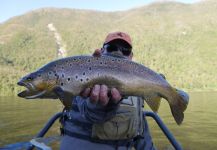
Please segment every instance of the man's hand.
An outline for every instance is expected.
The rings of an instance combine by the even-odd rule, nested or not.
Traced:
[[[119,91],[115,88],[112,88],[110,91],[106,85],[95,85],[92,89],[88,88],[85,89],[81,94],[82,97],[90,97],[90,101],[93,103],[99,103],[103,106],[105,106],[110,102],[108,101],[112,101],[114,103],[118,103],[121,99],[122,98]],[[108,95],[109,91],[111,93],[109,97]]]
[[[99,103],[103,106],[106,106],[111,100],[114,103],[118,103],[122,98],[119,91],[115,88],[113,88],[109,90],[107,86],[105,85],[95,85],[92,89],[90,88],[86,88],[81,94],[82,97],[90,97],[90,101],[93,103]],[[102,54],[102,50],[100,49],[96,49],[92,55],[95,57],[100,57]]]
[[[102,53],[103,52],[99,49],[96,49],[92,55],[95,57],[100,57]]]

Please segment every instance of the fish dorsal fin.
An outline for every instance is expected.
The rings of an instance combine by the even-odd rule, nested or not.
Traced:
[[[150,97],[145,97],[144,99],[149,106],[152,110],[152,111],[157,112],[158,112],[160,106],[161,98],[160,96],[155,95]]]

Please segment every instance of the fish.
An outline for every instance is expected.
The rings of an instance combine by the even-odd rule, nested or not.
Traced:
[[[86,88],[92,88],[96,84],[103,84],[107,85],[109,89],[113,88],[113,87],[117,88],[122,96],[138,96],[143,98],[154,111],[158,111],[160,100],[162,98],[167,100],[169,104],[172,114],[177,124],[180,125],[184,118],[184,111],[186,110],[188,103],[188,98],[184,98],[180,93],[168,83],[164,76],[139,63],[130,60],[117,57],[103,55],[98,57],[83,55],[80,56],[73,56],[52,61],[35,71],[25,76],[19,80],[17,84],[20,86],[24,86],[26,89],[18,94],[18,96],[23,98],[30,99],[42,98],[51,99],[60,99],[63,104],[66,108],[70,108],[72,103],[72,97],[80,95],[82,91]]]

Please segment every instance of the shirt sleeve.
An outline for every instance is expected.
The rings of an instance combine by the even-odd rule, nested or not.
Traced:
[[[116,112],[119,106],[119,104],[109,103],[108,105],[104,106],[101,105],[97,103],[98,104],[91,103],[89,99],[90,98],[85,99],[81,97],[76,97],[77,105],[80,112],[82,116],[83,117],[87,120],[92,123],[100,123],[104,122],[108,120],[116,115]]]

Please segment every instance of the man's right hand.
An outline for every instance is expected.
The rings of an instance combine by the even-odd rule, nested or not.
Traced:
[[[110,101],[114,103],[118,103],[122,98],[122,97],[119,91],[115,88],[112,88],[110,91],[106,85],[100,85],[96,84],[92,89],[90,88],[86,88],[81,94],[82,97],[90,97],[90,101],[93,103],[98,103],[102,105],[102,106],[106,106],[109,102]],[[111,93],[109,97],[108,95],[109,91]]]

